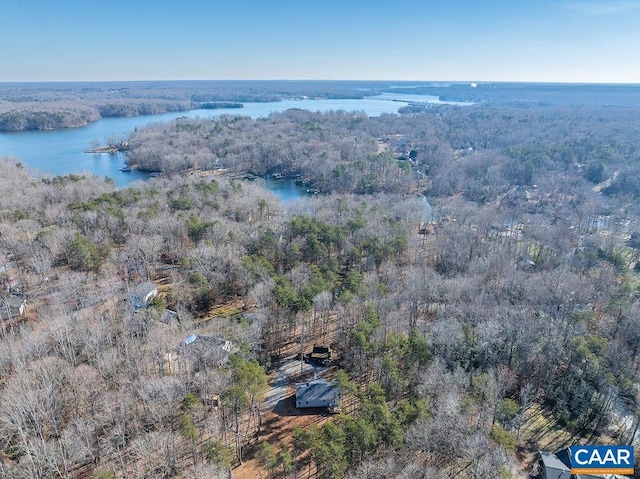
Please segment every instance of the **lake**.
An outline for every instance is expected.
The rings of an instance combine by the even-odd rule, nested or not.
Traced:
[[[136,128],[155,122],[171,121],[179,117],[214,117],[226,114],[248,116],[252,118],[266,117],[271,113],[296,108],[322,112],[335,110],[354,111],[362,111],[370,116],[378,116],[383,113],[396,113],[400,107],[405,106],[407,102],[396,101],[403,95],[397,95],[394,99],[378,98],[367,98],[360,100],[323,100],[295,99],[266,103],[244,103],[245,107],[240,109],[194,110],[145,116],[106,118],[78,128],[44,131],[0,132],[0,156],[21,162],[35,172],[39,171],[59,175],[74,173],[85,173],[111,177],[118,187],[126,186],[137,180],[145,180],[149,175],[140,171],[123,172],[119,170],[124,164],[125,157],[123,153],[110,154],[106,153],[96,154],[83,153],[96,141],[103,145],[109,137],[123,138]]]

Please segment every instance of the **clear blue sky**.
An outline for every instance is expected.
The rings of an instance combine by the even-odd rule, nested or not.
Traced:
[[[334,79],[601,82],[640,83],[640,0],[330,0],[13,0],[0,0],[0,81],[146,80],[163,79]]]

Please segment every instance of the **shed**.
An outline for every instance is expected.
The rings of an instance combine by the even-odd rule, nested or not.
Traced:
[[[334,407],[339,406],[342,400],[341,390],[336,382],[332,382],[321,379],[316,379],[303,383],[296,383],[296,408],[329,407]]]
[[[145,307],[149,306],[152,300],[157,296],[158,292],[157,287],[151,282],[146,282],[137,286],[133,291],[130,296],[130,301],[133,305],[135,310],[138,310]]]
[[[331,349],[326,346],[314,345],[312,351],[310,355],[310,359],[316,361],[330,361],[332,356]]]

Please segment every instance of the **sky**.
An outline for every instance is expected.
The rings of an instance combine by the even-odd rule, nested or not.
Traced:
[[[603,83],[640,83],[640,0],[246,0],[0,0],[0,82],[44,81],[279,79],[409,80],[424,81],[509,81]]]

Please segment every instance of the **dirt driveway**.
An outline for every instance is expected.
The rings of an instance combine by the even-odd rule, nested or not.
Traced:
[[[314,423],[320,425],[330,417],[324,408],[299,410],[295,408],[295,383],[311,379],[316,375],[321,378],[331,367],[310,364],[299,360],[296,355],[285,357],[279,368],[270,377],[270,388],[265,396],[265,400],[262,406],[263,421],[259,441],[248,446],[246,450],[247,457],[251,457],[257,450],[259,444],[264,441],[268,442],[279,448],[283,446],[291,448],[293,429],[297,426],[304,428]],[[250,459],[232,471],[233,479],[254,479],[266,477],[266,473],[260,469],[255,459]]]
[[[284,359],[282,364],[275,373],[275,375],[270,382],[270,388],[265,397],[265,401],[263,404],[263,411],[278,409],[278,404],[283,402],[288,397],[294,394],[294,383],[298,381],[302,381],[313,377],[314,373],[320,376],[326,371],[327,367],[313,365],[302,361],[293,356],[289,356]]]

